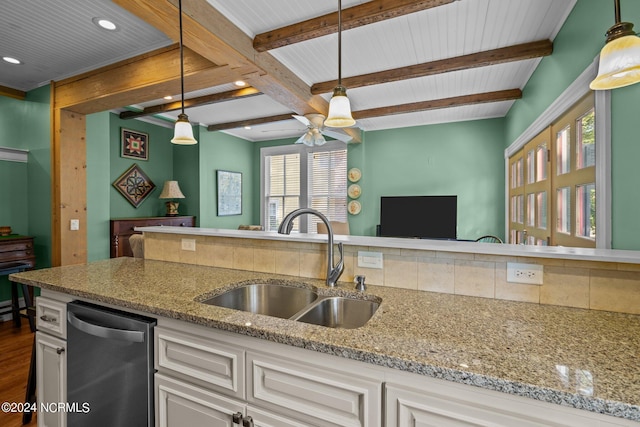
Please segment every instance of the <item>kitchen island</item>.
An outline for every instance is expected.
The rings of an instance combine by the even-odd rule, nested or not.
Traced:
[[[13,274],[11,280],[69,296],[251,337],[392,369],[519,396],[610,416],[612,422],[628,420],[640,421],[640,315],[533,304],[369,285],[365,292],[356,292],[351,283],[341,283],[334,289],[327,288],[323,280],[145,259],[119,258],[81,265],[60,267]],[[315,287],[320,295],[335,293],[360,298],[381,298],[382,304],[366,325],[357,329],[334,329],[208,305],[199,302],[203,297],[215,295],[242,283],[267,281]]]

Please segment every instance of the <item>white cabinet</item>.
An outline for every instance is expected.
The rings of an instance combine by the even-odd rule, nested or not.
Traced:
[[[373,427],[381,426],[382,374],[376,374],[362,363],[344,360],[344,368],[336,368],[335,357],[207,328],[159,319],[156,335],[156,415],[159,427],[179,427],[185,425],[264,427],[360,426]]]
[[[66,402],[66,341],[46,334],[41,332],[36,332],[36,365],[37,379],[36,384],[38,405],[37,420],[39,427],[62,427],[66,426],[66,416],[64,411],[57,411],[57,405],[61,402]]]
[[[638,423],[544,402],[519,396],[515,396],[472,386],[400,372],[389,375],[385,388],[385,422],[387,427],[477,427],[481,426],[492,427],[539,427],[543,426],[556,427],[593,427],[634,426],[638,427]]]
[[[67,401],[66,383],[67,358],[66,327],[66,302],[70,299],[63,295],[54,294],[59,298],[53,297],[39,296],[36,300],[36,324],[37,328],[36,337],[36,370],[37,422],[39,427],[66,427],[66,414],[64,410],[58,410],[58,405]]]

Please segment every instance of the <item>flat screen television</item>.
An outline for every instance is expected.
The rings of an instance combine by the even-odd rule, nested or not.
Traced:
[[[448,196],[381,196],[380,220],[380,236],[387,237],[399,237],[433,239],[457,239],[457,196],[446,195]]]

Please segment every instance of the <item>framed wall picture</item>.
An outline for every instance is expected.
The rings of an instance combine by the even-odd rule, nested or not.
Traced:
[[[149,152],[149,138],[148,134],[127,129],[121,128],[121,157],[139,160],[148,160]]]
[[[155,188],[155,185],[142,170],[137,164],[134,164],[123,173],[113,184],[113,186],[136,208],[146,199]]]
[[[242,215],[242,173],[222,170],[217,170],[217,216]]]

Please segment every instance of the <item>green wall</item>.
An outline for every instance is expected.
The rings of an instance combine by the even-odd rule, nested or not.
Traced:
[[[50,249],[51,245],[51,209],[50,158],[50,115],[49,106],[50,92],[47,86],[29,92],[24,101],[0,96],[0,146],[29,150],[27,163],[19,163],[7,161],[0,161],[0,198],[5,202],[0,205],[0,225],[10,225],[14,233],[33,236],[34,240],[37,268],[49,267],[51,263]],[[9,299],[10,295],[6,277],[0,277],[0,301]]]
[[[201,132],[199,141],[200,157],[199,163],[200,171],[200,226],[210,228],[236,229],[240,224],[257,224],[259,220],[259,214],[254,216],[256,203],[259,211],[259,186],[255,188],[255,178],[259,179],[259,162],[255,163],[254,149],[255,143],[244,140],[221,132]],[[230,216],[217,216],[216,170],[224,170],[242,173],[242,214]]]
[[[505,120],[505,148],[512,143],[594,60],[605,42],[605,31],[615,23],[613,2],[598,0],[579,0],[554,41],[554,53],[542,60],[523,91],[523,98],[515,102]],[[612,139],[611,143],[612,203],[612,249],[640,249],[640,227],[636,224],[640,215],[640,196],[637,184],[640,180],[640,169],[637,165],[640,158],[640,122],[637,118],[637,102],[640,97],[640,84],[611,90],[611,115]],[[640,24],[640,2],[623,1],[621,5],[622,20],[635,23],[637,31]]]

